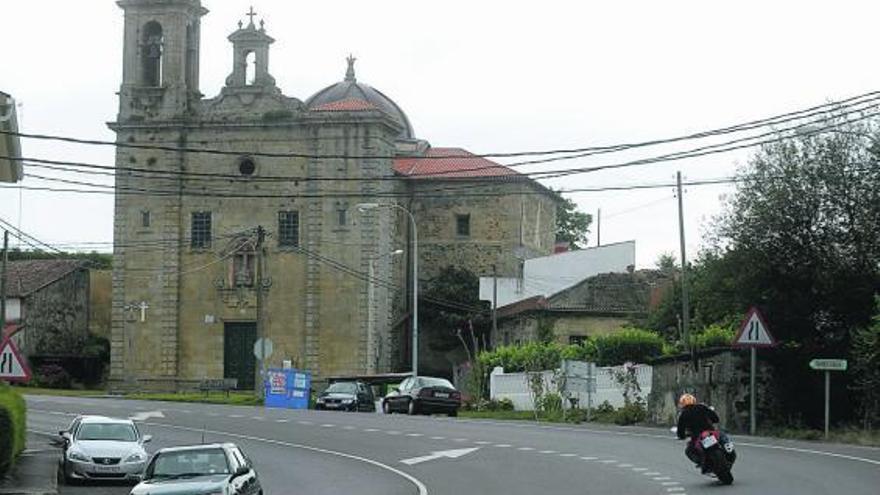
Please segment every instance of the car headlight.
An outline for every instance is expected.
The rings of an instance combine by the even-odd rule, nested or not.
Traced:
[[[91,462],[91,459],[84,454],[78,451],[74,450],[68,450],[67,456],[69,460],[73,460],[83,462]]]
[[[125,463],[129,463],[142,462],[146,460],[146,456],[144,453],[136,452],[126,457],[124,461]]]

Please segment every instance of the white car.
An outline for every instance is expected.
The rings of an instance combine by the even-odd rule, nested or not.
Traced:
[[[82,416],[72,431],[63,431],[61,434],[65,441],[64,452],[61,459],[61,471],[65,482],[92,480],[121,480],[137,482],[141,480],[148,457],[143,445],[151,440],[151,435],[142,436],[133,421],[126,419],[119,419],[97,416]]]

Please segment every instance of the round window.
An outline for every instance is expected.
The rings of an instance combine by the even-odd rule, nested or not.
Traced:
[[[249,176],[255,173],[255,163],[251,158],[247,157],[241,159],[239,163],[239,171],[242,175]]]

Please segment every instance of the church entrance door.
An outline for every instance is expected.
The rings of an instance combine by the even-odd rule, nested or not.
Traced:
[[[226,322],[224,326],[224,378],[234,378],[238,380],[238,388],[242,390],[253,390],[254,384],[256,364],[253,352],[253,347],[256,340],[256,322]]]

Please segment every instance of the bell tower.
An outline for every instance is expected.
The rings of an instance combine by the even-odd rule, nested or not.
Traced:
[[[255,13],[252,7],[247,14],[249,21],[246,26],[239,21],[238,30],[231,34],[228,39],[233,43],[233,70],[226,80],[226,88],[241,90],[273,90],[275,86],[275,80],[270,74],[268,69],[269,59],[269,47],[275,40],[267,34],[262,19],[259,23],[259,29],[254,22]]]
[[[200,18],[208,12],[201,4],[200,0],[121,0],[116,3],[124,10],[123,79],[119,94],[120,104],[118,120],[122,122],[134,120],[166,120],[180,118],[193,112],[196,103],[201,97],[199,90],[199,62]]]

